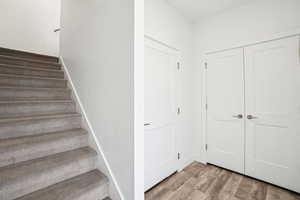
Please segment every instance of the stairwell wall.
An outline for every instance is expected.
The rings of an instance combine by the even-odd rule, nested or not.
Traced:
[[[54,56],[58,56],[59,52],[59,32],[54,32],[54,29],[60,28],[60,4],[61,0],[28,0],[24,1],[16,0],[0,0],[0,20],[1,24],[0,29],[0,47],[5,47],[5,48],[21,50],[29,52]]]
[[[62,6],[60,52],[77,92],[79,98],[95,134],[100,144],[121,192],[121,198],[130,200],[134,200],[134,0],[62,0]]]

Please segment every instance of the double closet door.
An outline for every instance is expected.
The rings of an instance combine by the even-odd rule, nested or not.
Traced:
[[[228,169],[296,191],[300,193],[300,69],[299,36],[272,41],[242,48],[211,54],[207,56],[208,68],[206,74],[207,100],[208,105],[207,114],[207,158],[208,162]]]

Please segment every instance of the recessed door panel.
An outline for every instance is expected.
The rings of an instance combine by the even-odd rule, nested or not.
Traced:
[[[245,48],[246,89],[246,113],[248,117],[246,121],[246,174],[265,181],[300,192],[300,158],[299,154],[300,150],[300,73],[299,50],[299,37],[291,37],[289,38],[265,43]]]

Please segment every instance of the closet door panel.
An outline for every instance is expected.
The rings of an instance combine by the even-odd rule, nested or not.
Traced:
[[[208,105],[207,116],[207,137],[208,147],[207,151],[208,157],[208,162],[240,173],[244,173],[244,121],[243,117],[244,113],[244,70],[243,49],[237,49],[213,54],[207,56],[208,65],[207,76],[207,101]]]
[[[256,45],[245,48],[245,65],[246,91],[245,89],[246,103],[246,157],[245,164],[246,174],[253,177],[296,191],[300,192],[300,158],[299,154],[300,150],[300,73],[299,50],[299,37],[297,36]]]

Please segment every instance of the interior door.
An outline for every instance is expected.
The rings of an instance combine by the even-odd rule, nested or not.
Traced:
[[[299,36],[260,44],[245,48],[246,87],[246,112],[247,116],[246,125],[246,174],[265,181],[300,192],[300,94],[300,73],[299,50]]]
[[[208,65],[207,74],[207,101],[208,105],[207,116],[207,140],[208,148],[207,150],[208,162],[237,172],[244,173],[244,91],[244,70],[243,49],[237,49],[219,53],[211,54],[207,56]]]
[[[173,173],[177,170],[178,164],[176,148],[176,120],[177,114],[176,81],[177,73],[178,52],[175,51],[163,45],[157,43],[151,40],[146,39],[145,42],[145,95],[145,122],[144,126],[145,142],[145,190],[147,190]]]

